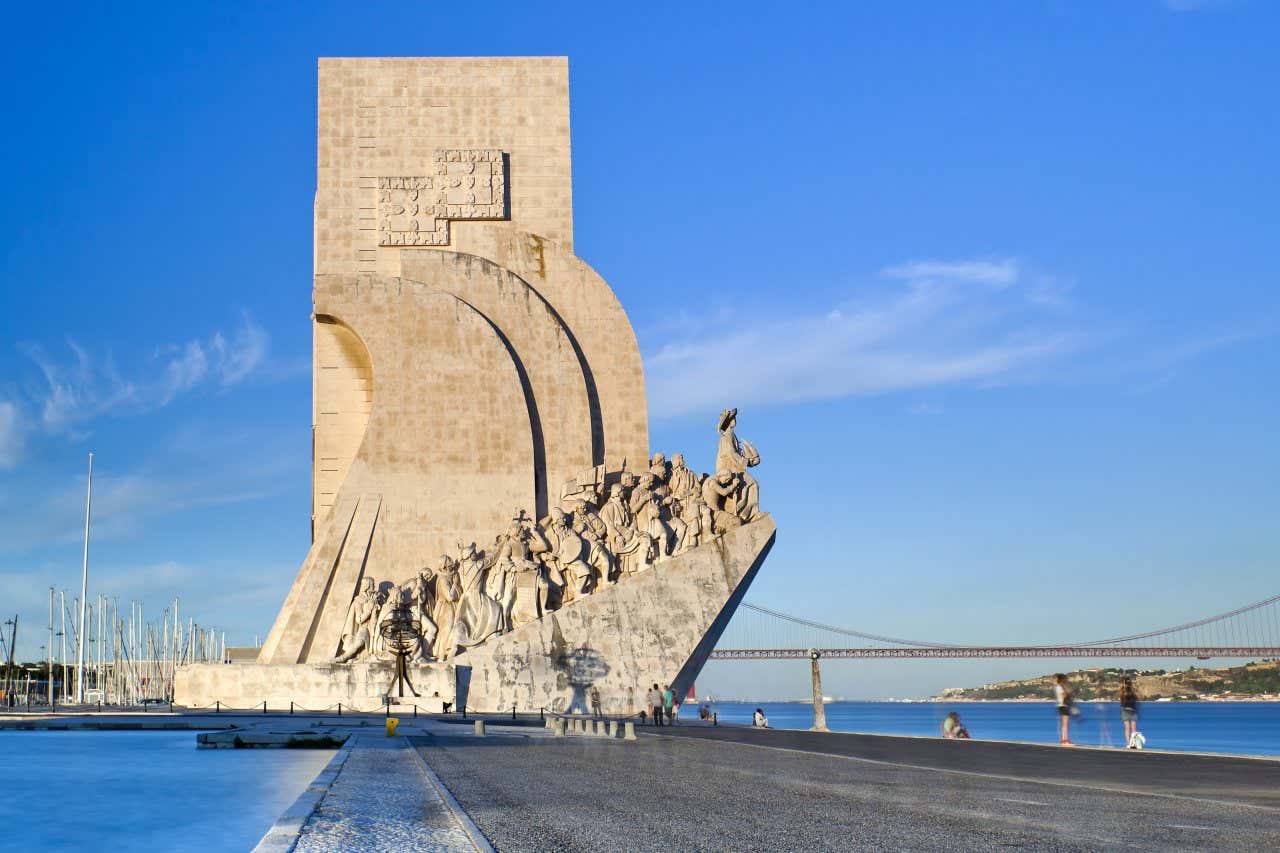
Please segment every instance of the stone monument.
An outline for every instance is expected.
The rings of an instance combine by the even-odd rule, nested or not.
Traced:
[[[377,707],[394,682],[410,679],[418,694],[476,709],[585,710],[587,691],[596,688],[606,713],[632,713],[643,707],[645,687],[657,681],[687,692],[772,544],[775,526],[759,506],[759,486],[748,470],[761,460],[756,448],[736,435],[737,410],[726,410],[714,425],[719,432],[716,470],[701,476],[687,467],[683,455],[649,454],[644,374],[634,333],[610,286],[573,252],[567,59],[561,58],[321,59],[320,63],[313,306],[313,543],[255,663],[184,667],[175,681],[176,701],[187,705]]]

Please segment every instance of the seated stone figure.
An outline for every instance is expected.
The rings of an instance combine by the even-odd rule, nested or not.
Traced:
[[[586,512],[578,511],[573,514],[573,529],[586,543],[586,561],[593,571],[592,588],[596,589],[603,584],[613,584],[617,581],[616,563],[605,541],[605,526],[598,516],[590,515]]]
[[[550,545],[545,560],[549,570],[553,570],[563,578],[564,582],[561,603],[566,604],[591,591],[592,568],[585,560],[587,543],[570,527],[568,514],[557,508],[552,508],[550,522],[546,535]]]
[[[702,486],[702,498],[710,510],[712,525],[711,534],[720,535],[741,524],[742,520],[737,511],[736,499],[740,491],[740,483],[736,475],[726,471],[705,477]]]
[[[619,563],[621,571],[626,574],[633,574],[648,568],[648,563],[651,543],[647,534],[635,527],[635,520],[630,507],[624,499],[624,485],[618,484],[612,487],[609,499],[601,509],[599,515],[606,526],[608,547]]]

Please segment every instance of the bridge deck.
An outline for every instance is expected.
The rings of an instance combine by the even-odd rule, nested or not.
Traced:
[[[1168,646],[1146,647],[1124,646],[1061,646],[989,647],[953,646],[949,647],[863,647],[818,649],[823,658],[850,659],[945,658],[949,659],[982,658],[1172,658],[1280,658],[1280,646]],[[812,649],[776,648],[769,649],[717,648],[711,653],[710,660],[806,659],[810,657]]]

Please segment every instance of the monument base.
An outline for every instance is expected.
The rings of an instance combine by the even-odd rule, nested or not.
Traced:
[[[406,689],[404,703],[416,703],[424,710],[441,710],[440,702],[480,712],[591,712],[592,692],[598,693],[604,714],[633,715],[645,709],[645,695],[654,683],[686,696],[774,542],[775,525],[766,513],[754,522],[729,531],[699,547],[663,561],[509,633],[494,637],[444,663],[410,665],[409,677],[420,698],[414,699]],[[396,690],[394,661],[367,661],[339,664],[194,664],[179,668],[175,680],[175,703],[188,707],[262,708],[330,711],[340,702],[345,710],[374,711],[384,707],[384,696]]]
[[[397,695],[394,660],[340,664],[301,664],[287,665],[247,663],[224,664],[204,663],[178,667],[174,684],[174,703],[189,708],[258,709],[283,710],[336,712],[339,702],[343,711],[364,712],[383,710],[385,697],[390,693],[393,703],[415,704],[425,712],[441,712],[445,703],[455,704],[456,679],[455,666],[438,663],[409,665],[409,677],[417,697],[405,686],[403,698]]]

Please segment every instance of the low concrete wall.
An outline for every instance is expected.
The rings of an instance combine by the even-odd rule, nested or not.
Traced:
[[[339,703],[352,711],[374,711],[383,708],[383,697],[395,679],[393,662],[368,663],[271,665],[254,663],[238,664],[205,663],[180,667],[174,680],[175,704],[190,708],[214,707],[217,702],[227,709],[258,709],[266,702],[269,710],[289,710],[292,702],[297,710],[334,711]],[[418,694],[416,699],[407,691],[400,703],[417,705],[425,711],[439,711],[443,702],[454,703],[456,688],[455,667],[445,664],[429,664],[410,667],[410,679]]]

